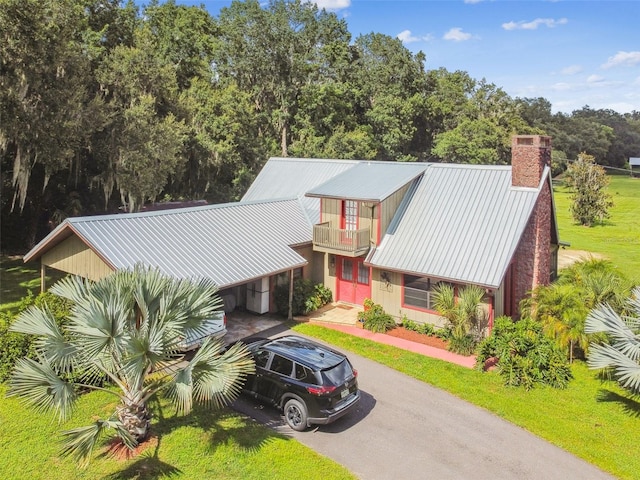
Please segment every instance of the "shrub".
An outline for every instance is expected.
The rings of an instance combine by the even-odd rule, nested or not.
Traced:
[[[375,333],[384,333],[387,331],[396,327],[395,321],[391,315],[385,312],[381,305],[377,304],[374,304],[367,310],[358,313],[358,320],[362,322],[365,329],[369,330]]]
[[[491,358],[497,358],[497,369],[507,386],[521,386],[528,390],[539,384],[548,385],[555,388],[565,388],[572,377],[571,371],[565,353],[555,345],[553,341],[544,335],[542,325],[536,321],[526,318],[514,323],[510,317],[500,317],[495,320],[495,325],[491,335],[481,342],[478,348],[477,367],[482,368],[485,362]]]
[[[312,281],[307,279],[303,279],[294,281],[293,297],[292,304],[293,315],[298,315],[305,314],[318,309],[332,301],[332,297],[331,290],[321,284],[314,285]],[[278,313],[284,316],[288,316],[289,306],[289,283],[275,286],[274,293],[274,300]]]
[[[448,339],[448,350],[462,355],[468,356],[473,354],[476,349],[477,345],[476,339],[472,335],[468,334],[466,335],[457,335],[459,336],[450,335]]]
[[[36,343],[37,337],[9,331],[11,325],[20,313],[33,306],[38,307],[46,306],[52,313],[58,324],[63,327],[70,310],[70,302],[62,298],[47,292],[34,296],[30,291],[27,296],[23,298],[17,308],[17,312],[0,312],[0,382],[6,381],[10,375],[17,360],[24,357],[32,358],[36,358]]]
[[[425,335],[432,336],[436,336],[436,332],[435,328],[432,324],[424,323],[420,323],[410,320],[405,317],[402,321],[401,325],[408,330],[414,331]]]

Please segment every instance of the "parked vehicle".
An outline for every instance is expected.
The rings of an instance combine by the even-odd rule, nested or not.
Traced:
[[[224,311],[220,311],[210,319],[205,320],[202,327],[198,332],[192,331],[188,331],[184,338],[181,341],[178,346],[179,350],[184,352],[192,350],[199,347],[207,337],[221,338],[227,333],[226,324],[226,315]]]
[[[332,422],[353,410],[360,398],[357,380],[357,373],[345,355],[311,340],[296,336],[286,336],[275,339],[256,339],[247,341],[247,345],[252,352],[256,363],[256,373],[248,377],[243,389],[246,394],[283,410],[286,423],[294,430],[302,431],[313,424],[327,424]]]

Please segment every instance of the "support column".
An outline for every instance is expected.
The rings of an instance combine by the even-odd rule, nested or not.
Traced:
[[[290,271],[289,299],[288,320],[293,320],[293,311],[292,313],[293,307],[292,305],[293,301],[293,291],[294,285],[293,287],[294,277],[294,271],[292,268]]]
[[[41,293],[44,293],[46,289],[46,281],[45,283],[46,275],[46,266],[41,260],[40,267],[40,283]]]

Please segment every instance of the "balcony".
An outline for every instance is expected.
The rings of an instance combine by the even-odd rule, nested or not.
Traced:
[[[328,223],[314,225],[313,232],[313,242],[314,250],[324,252],[354,257],[361,256],[368,252],[370,245],[370,231],[368,228],[364,229],[351,230],[331,228]]]

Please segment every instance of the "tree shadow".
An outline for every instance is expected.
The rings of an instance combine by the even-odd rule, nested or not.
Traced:
[[[597,401],[602,402],[615,402],[622,405],[624,413],[635,418],[640,418],[640,400],[636,397],[628,397],[606,389],[600,389],[597,396]]]
[[[222,409],[208,409],[202,406],[194,406],[193,410],[187,415],[182,416],[177,414],[173,408],[154,398],[149,403],[150,409],[153,413],[154,419],[149,433],[155,439],[146,450],[141,453],[121,470],[105,477],[106,480],[122,480],[143,478],[148,479],[169,478],[183,474],[181,469],[160,459],[160,451],[164,438],[179,428],[191,426],[202,429],[205,433],[209,440],[208,448],[212,453],[218,446],[230,444],[237,448],[250,452],[258,451],[277,437],[287,438],[261,426],[250,419],[235,412],[229,406]],[[104,452],[100,456],[109,456],[110,452]]]

